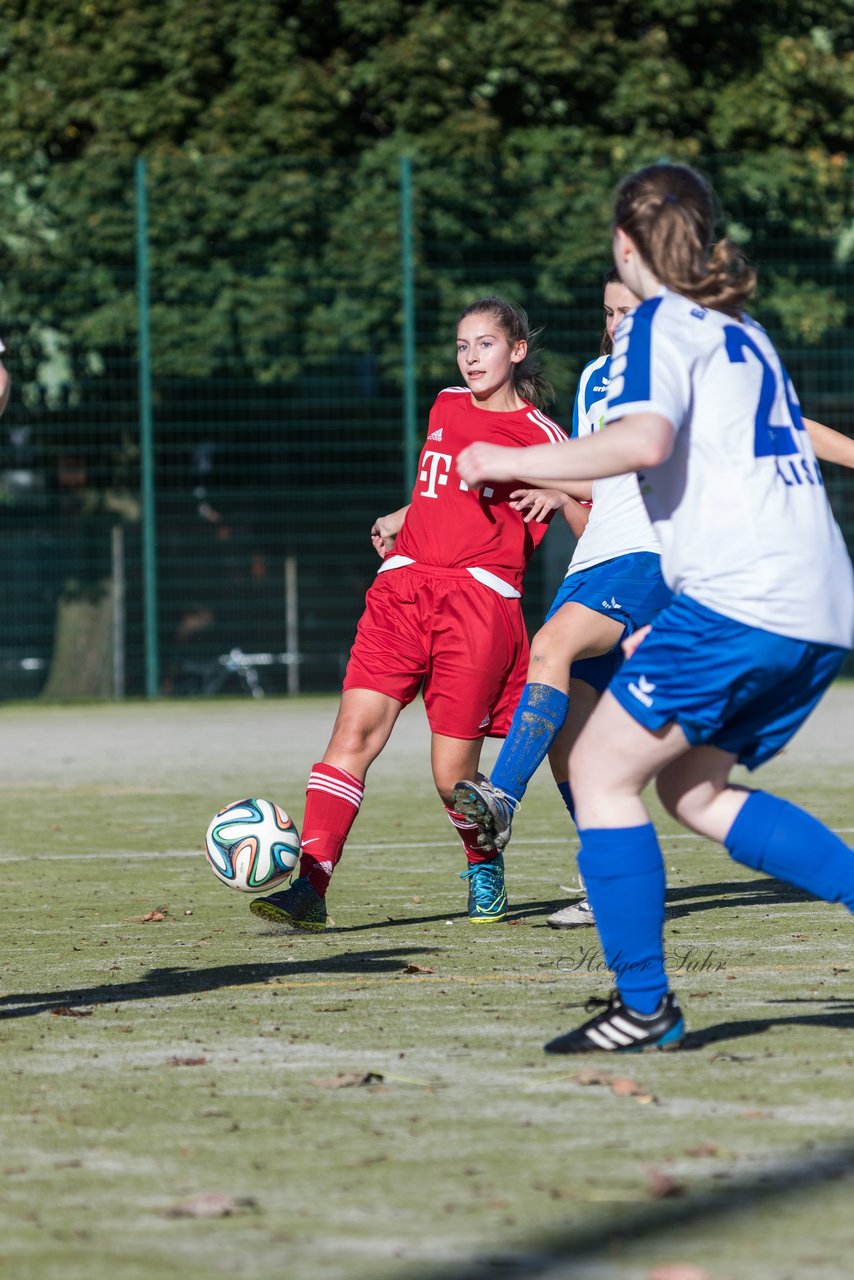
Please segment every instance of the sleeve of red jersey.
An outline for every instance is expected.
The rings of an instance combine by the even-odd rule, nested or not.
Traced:
[[[559,444],[569,440],[569,434],[559,425],[540,410],[534,408],[528,415],[530,426],[530,438],[528,443],[532,445],[539,445],[545,443]],[[527,527],[536,547],[544,537],[556,512],[551,512],[543,521],[532,521]]]

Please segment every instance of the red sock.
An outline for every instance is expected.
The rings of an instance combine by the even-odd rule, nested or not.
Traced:
[[[307,787],[307,798],[301,842],[300,877],[306,877],[320,895],[325,896],[334,867],[341,858],[344,844],[357,815],[364,793],[364,783],[346,771],[330,764],[318,763],[313,765]]]
[[[477,824],[469,822],[465,817],[448,806],[444,806],[450,822],[455,827],[462,842],[467,859],[470,864],[478,864],[494,860],[498,854],[496,849],[483,849],[477,842],[478,830]]]

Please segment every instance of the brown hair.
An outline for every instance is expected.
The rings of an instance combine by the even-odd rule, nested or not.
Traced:
[[[606,325],[603,329],[600,341],[600,356],[612,354],[613,344]],[[608,284],[623,283],[618,271],[614,265],[604,273],[602,285],[603,293]]]
[[[711,188],[697,172],[684,165],[659,163],[641,169],[624,179],[617,192],[614,223],[630,237],[653,274],[669,288],[705,306],[735,316],[741,313],[755,286],[756,275],[739,250],[724,238],[713,244],[715,222],[715,199]]]
[[[473,314],[485,314],[493,317],[511,346],[521,341],[526,341],[528,345],[526,356],[512,367],[513,386],[517,394],[542,410],[554,399],[554,388],[541,371],[539,357],[535,344],[542,330],[532,330],[526,313],[522,308],[495,295],[489,295],[467,306],[459,316],[459,321]]]

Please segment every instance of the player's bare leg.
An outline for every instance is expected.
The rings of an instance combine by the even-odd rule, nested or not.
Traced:
[[[656,781],[658,795],[668,812],[690,830],[723,844],[749,793],[747,789],[730,784],[729,776],[736,759],[736,755],[711,746],[701,746],[692,749],[662,770]]]
[[[348,689],[343,691],[329,743],[322,758],[322,763],[335,765],[363,782],[370,766],[379,755],[387,743],[402,708],[401,703],[395,699],[373,690],[361,689]]]
[[[366,772],[387,743],[401,709],[398,700],[372,690],[348,689],[343,692],[329,744],[321,761],[313,766],[308,783],[305,816],[303,821],[299,875],[286,890],[253,900],[249,910],[264,919],[304,932],[319,932],[327,928],[326,891],[362,802]]]

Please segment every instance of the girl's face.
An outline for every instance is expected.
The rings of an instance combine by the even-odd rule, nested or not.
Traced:
[[[464,381],[475,398],[480,402],[486,402],[498,394],[506,395],[512,388],[512,367],[523,360],[527,351],[527,342],[510,343],[494,316],[488,313],[474,313],[463,318],[459,324],[457,334],[457,362]]]
[[[605,286],[604,295],[604,309],[605,327],[609,337],[613,341],[615,331],[622,319],[640,303],[641,299],[636,295],[622,282],[610,282]]]

